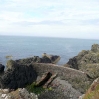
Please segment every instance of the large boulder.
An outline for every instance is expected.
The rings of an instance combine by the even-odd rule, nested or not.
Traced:
[[[16,61],[10,60],[7,62],[7,69],[4,74],[0,77],[0,84],[1,88],[8,88],[13,89],[22,88],[26,86],[27,84],[31,84],[32,82],[36,80],[37,76],[36,73],[31,65],[20,65],[15,62]]]

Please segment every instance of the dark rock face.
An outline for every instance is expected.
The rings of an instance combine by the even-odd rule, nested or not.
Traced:
[[[24,85],[30,84],[34,81],[36,80],[37,76],[35,71],[32,66],[32,65],[29,64],[34,63],[53,63],[51,62],[56,61],[59,56],[55,57],[57,56],[54,57],[52,54],[51,56],[46,54],[47,55],[42,56],[42,58],[38,57],[40,56],[35,56],[30,58],[15,60],[17,61],[9,60],[7,63],[7,69],[4,73],[0,78],[0,87],[3,88],[8,88],[13,89],[22,88],[26,86]],[[0,70],[3,71],[4,69],[3,65],[0,65],[1,69]]]
[[[36,86],[41,86],[45,84],[49,79],[52,75],[50,72],[48,72],[42,76],[40,80],[36,83]]]
[[[84,72],[90,76],[90,78],[97,79],[95,78],[99,77],[99,72],[98,74],[99,70],[99,45],[98,44],[94,44],[93,46],[92,44],[91,50],[85,51],[86,50],[81,51],[78,55],[70,59],[67,63],[67,65],[68,67],[80,70]]]
[[[76,57],[74,57],[70,59],[69,60],[67,64],[70,65],[70,68],[73,68],[78,70],[77,60]]]
[[[50,60],[47,56],[43,56],[45,57],[42,57],[42,63],[51,63],[51,58]]]
[[[69,59],[69,61],[67,63],[69,65],[70,68],[73,68],[78,70],[80,69],[80,66],[79,66],[80,64],[86,64],[88,62],[85,60],[86,57],[85,56],[87,56],[89,58],[89,51],[86,51],[84,50],[79,53],[77,56],[74,57],[73,58]],[[84,56],[85,58],[83,58]],[[88,55],[88,56],[87,55]]]
[[[10,60],[9,62],[8,60],[7,67],[7,71],[5,71],[5,72],[0,78],[0,84],[1,88],[8,88],[13,89],[22,88],[26,86],[27,84],[31,84],[34,80],[35,81],[37,77],[36,73],[31,65],[20,65],[18,64],[14,61]]]
[[[1,63],[0,66],[0,73],[4,72],[4,71],[5,65],[4,67]]]
[[[16,60],[17,63],[20,64],[24,64],[37,63],[57,63],[60,59],[60,57],[56,55],[49,55],[45,53],[44,53],[41,58],[38,56],[36,56],[29,58]]]

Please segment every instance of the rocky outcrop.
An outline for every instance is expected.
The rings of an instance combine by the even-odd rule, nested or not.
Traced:
[[[85,50],[81,51],[78,55],[70,59],[69,60],[67,63],[66,65],[65,63],[65,66],[79,70],[80,70],[86,73],[89,77],[90,78],[94,80],[95,79],[98,77],[99,77],[99,72],[98,74],[99,68],[99,45],[98,44],[94,44],[93,46],[92,44],[91,50],[86,50],[88,51]]]
[[[92,51],[96,53],[97,52],[99,52],[99,45],[98,44],[94,44],[93,46],[92,44],[91,51]]]
[[[42,58],[35,56],[31,58],[16,60],[17,61],[10,60],[7,62],[7,66],[6,70],[2,76],[0,78],[0,87],[2,88],[6,88],[10,90],[14,89],[26,87],[27,89],[26,85],[30,86],[28,88],[32,87],[31,88],[31,91],[33,86],[34,88],[33,82],[36,84],[35,88],[40,87],[48,89],[48,90],[43,91],[38,97],[38,99],[78,99],[78,97],[82,98],[82,96],[81,95],[85,93],[85,92],[89,87],[92,82],[95,78],[99,77],[99,54],[98,47],[99,47],[96,43],[94,46],[93,44],[91,50],[86,51],[85,49],[76,56],[70,59],[68,63],[65,65],[68,67],[59,66],[54,64],[61,58],[59,56],[47,55],[45,52],[42,56]],[[21,99],[34,99],[36,98],[31,98],[31,94],[26,91],[25,89],[21,89],[21,93],[20,94],[20,90],[18,89],[19,90],[11,91],[11,95],[12,93],[15,97],[15,93],[18,92],[17,95],[21,95]],[[0,94],[4,97],[7,95],[2,94],[4,95]],[[93,87],[91,88],[95,89],[97,87],[95,85],[95,88]],[[38,76],[41,79],[37,80]],[[37,83],[33,81],[39,81]],[[14,99],[16,98],[11,98],[10,96],[10,99]],[[1,98],[0,96],[1,99],[5,99],[3,98]],[[86,97],[85,99],[87,99]],[[98,99],[97,97],[96,99]],[[49,63],[51,64],[48,64]],[[69,67],[71,68],[68,68]],[[44,74],[46,75],[43,75]],[[97,81],[98,83],[98,80]],[[6,91],[7,93],[7,90]]]
[[[35,56],[32,58],[23,59],[12,61],[14,60],[9,60],[7,63],[5,72],[4,73],[0,78],[0,88],[1,88],[5,89],[4,88],[12,90],[12,89],[15,90],[18,88],[23,88],[27,86],[28,85],[29,85],[35,81],[36,81],[37,77],[37,74],[33,67],[31,63],[57,63],[55,62],[59,61],[60,57],[55,55],[56,56],[44,54],[43,53],[42,58],[38,57],[39,56]],[[50,85],[48,84],[51,83],[52,79],[49,81],[47,80],[51,77],[51,73],[49,72],[47,76],[41,81],[36,85],[38,87],[43,85],[44,82],[44,86],[47,81],[47,85],[46,86]],[[7,98],[12,99],[16,99],[11,97],[13,96],[6,95],[2,94],[2,99]],[[24,95],[23,94],[22,99],[23,99],[23,96],[24,98],[24,99],[28,99],[27,97],[25,98]],[[11,95],[13,92],[15,93],[16,91],[12,91]],[[31,99],[33,98],[28,98]],[[33,99],[35,99],[34,97]]]
[[[38,56],[36,56],[29,58],[16,60],[17,63],[20,64],[24,64],[37,63],[51,63],[55,64],[56,63],[60,60],[60,56],[54,55],[49,55],[45,53],[44,53],[41,58]]]
[[[9,60],[7,63],[7,69],[4,73],[0,78],[0,87],[3,88],[8,88],[13,89],[22,88],[26,86],[26,85],[31,83],[36,80],[37,76],[36,73],[31,65],[20,65],[18,64],[14,61],[13,60]]]

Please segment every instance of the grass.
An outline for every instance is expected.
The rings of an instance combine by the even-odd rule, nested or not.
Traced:
[[[43,86],[38,87],[38,85],[37,87],[35,82],[34,82],[31,84],[26,86],[26,89],[30,92],[37,94],[41,94],[43,92],[47,90],[52,90],[52,88],[51,87],[47,88],[43,88]]]
[[[84,98],[82,99],[99,99],[99,84],[98,84],[95,89],[94,91],[88,92],[86,94]]]

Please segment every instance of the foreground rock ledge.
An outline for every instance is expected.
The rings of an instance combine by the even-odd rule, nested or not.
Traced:
[[[55,99],[59,99],[56,97],[60,97],[59,96],[63,99],[65,99],[67,96],[67,91],[68,93],[69,91],[68,96],[72,95],[73,97],[73,99],[78,99],[76,98],[82,94],[80,93],[84,93],[86,89],[90,84],[90,82],[86,75],[87,74],[85,74],[81,71],[80,71],[73,69],[61,66],[56,65],[54,64],[38,63],[34,63],[27,65],[18,64],[14,61],[11,60],[9,64],[10,64],[10,67],[8,69],[0,79],[0,82],[1,88],[5,88],[16,89],[21,87],[22,88],[26,86],[24,85],[26,85],[33,82],[34,80],[35,82],[38,76],[41,77],[44,73],[49,72],[53,74],[57,74],[57,77],[52,81],[50,85],[54,90],[43,93],[37,98],[42,99],[54,99],[52,94],[55,93],[53,94],[57,96],[53,96],[57,98]],[[49,95],[50,92],[50,97]],[[44,98],[45,97],[47,98]],[[62,98],[63,97],[65,98]]]

